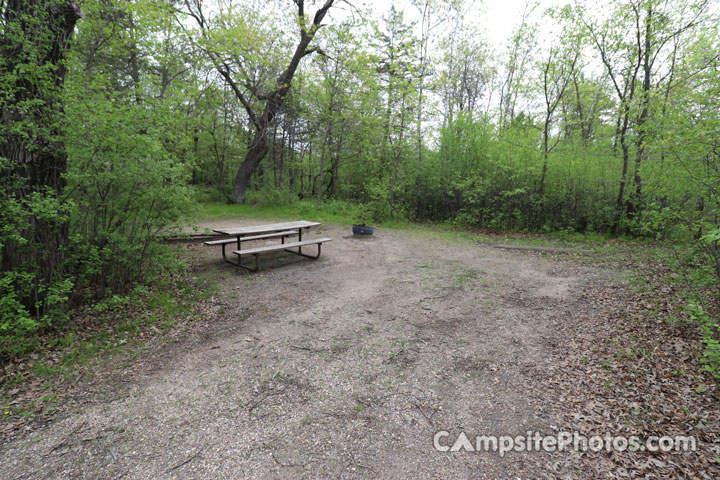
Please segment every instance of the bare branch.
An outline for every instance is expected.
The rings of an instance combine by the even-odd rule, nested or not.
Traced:
[[[241,90],[240,90],[230,74],[230,70],[226,63],[221,67],[216,65],[216,68],[220,74],[224,78],[244,107],[251,121],[256,128],[261,128],[260,124],[249,101],[245,97]]]

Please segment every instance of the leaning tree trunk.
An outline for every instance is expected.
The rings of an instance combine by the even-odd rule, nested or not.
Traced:
[[[300,39],[287,66],[276,78],[276,89],[261,95],[256,89],[250,88],[255,98],[264,100],[263,112],[259,116],[243,92],[239,83],[235,81],[229,67],[224,59],[210,52],[211,59],[218,71],[228,83],[245,108],[255,130],[254,139],[233,181],[233,196],[236,203],[243,203],[253,173],[268,151],[270,130],[273,121],[288,96],[293,78],[302,58],[317,51],[319,47],[309,47],[318,30],[323,26],[322,22],[328,10],[332,7],[335,0],[325,0],[323,4],[316,12],[310,25],[305,25],[306,17],[304,8],[305,0],[294,0],[297,7],[297,17],[302,25],[300,29]],[[197,15],[191,12],[198,22],[205,35],[207,35],[207,26],[203,20],[200,11]]]
[[[233,190],[232,191],[234,200],[238,203],[243,203],[249,186],[251,177],[258,165],[268,152],[269,148],[267,139],[268,131],[267,126],[265,129],[257,130],[254,136],[253,140],[243,161],[236,174],[233,184]]]
[[[81,15],[78,5],[73,0],[8,0],[0,16],[2,35],[0,41],[0,87],[3,93],[0,103],[0,216],[3,228],[0,234],[2,246],[0,279],[10,279],[21,302],[37,317],[46,313],[49,303],[58,299],[52,287],[64,277],[65,251],[68,239],[68,220],[62,198],[67,157],[62,138],[62,87],[66,70],[64,60],[77,21]]]

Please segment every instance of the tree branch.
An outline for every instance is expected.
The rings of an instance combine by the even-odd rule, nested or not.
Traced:
[[[216,64],[216,68],[220,74],[228,83],[238,99],[239,99],[246,111],[250,120],[256,128],[260,129],[261,127],[251,105],[230,75],[229,67],[225,63],[222,68]]]

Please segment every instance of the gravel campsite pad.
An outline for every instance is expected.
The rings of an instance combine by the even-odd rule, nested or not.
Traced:
[[[206,318],[192,325],[184,336],[119,369],[112,378],[78,384],[86,399],[82,405],[13,438],[0,448],[0,478],[477,478],[593,478],[592,458],[577,452],[440,452],[432,446],[435,433],[447,430],[446,444],[463,431],[472,439],[477,435],[522,435],[531,430],[551,435],[568,426],[556,409],[566,391],[562,384],[568,356],[579,359],[584,353],[567,349],[592,333],[581,329],[587,319],[602,319],[608,307],[589,300],[586,292],[626,282],[619,272],[581,264],[565,254],[555,257],[532,252],[506,251],[440,234],[378,229],[370,238],[354,238],[346,227],[323,226],[312,233],[333,238],[316,262],[287,254],[267,254],[261,271],[254,275],[222,262],[219,249],[200,245],[180,245],[194,274],[212,276],[220,285]]]

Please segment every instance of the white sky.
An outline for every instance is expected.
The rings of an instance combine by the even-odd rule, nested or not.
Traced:
[[[466,4],[469,4],[466,20],[478,26],[486,41],[498,51],[503,50],[514,30],[520,23],[523,11],[528,0],[466,0]],[[363,3],[371,7],[377,19],[383,16],[389,11],[392,2],[399,9],[403,10],[406,14],[408,19],[416,19],[417,10],[409,0],[364,0]],[[531,0],[538,5],[530,17],[530,21],[539,22],[544,11],[550,7],[569,3],[573,0]],[[540,21],[538,33],[539,38],[544,38],[543,25]]]

